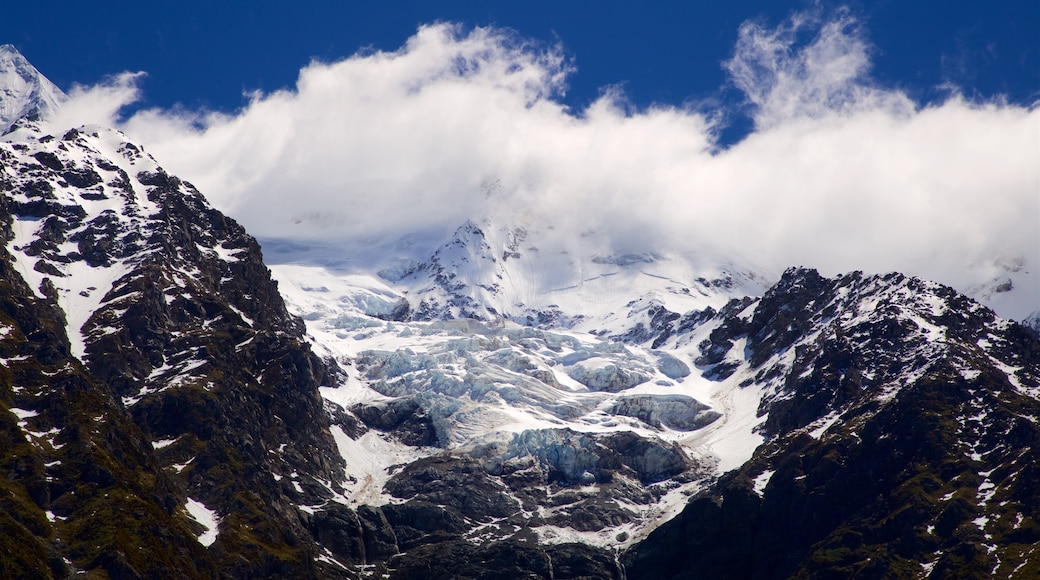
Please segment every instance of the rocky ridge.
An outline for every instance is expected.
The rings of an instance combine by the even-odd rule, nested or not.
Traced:
[[[870,277],[855,273],[829,280],[808,270],[790,270],[747,315],[726,317],[703,345],[709,372],[746,377],[747,385],[765,385],[758,412],[767,441],[746,464],[724,476],[713,488],[694,499],[676,519],[660,527],[625,557],[629,577],[751,577],[774,578],[823,574],[839,576],[895,574],[908,577],[1031,577],[1040,563],[1035,553],[1036,457],[1040,384],[1040,343],[1025,327],[996,318],[992,312],[946,287],[896,274]]]
[[[211,557],[198,559],[209,568],[241,573],[276,573],[281,569],[318,570],[315,547],[296,513],[298,503],[317,503],[332,496],[342,467],[316,387],[331,382],[336,369],[312,354],[303,339],[303,324],[288,314],[262,260],[258,244],[235,223],[212,209],[192,186],[165,173],[145,152],[112,130],[86,126],[57,138],[48,136],[0,144],[0,184],[4,194],[9,271],[18,276],[34,301],[49,305],[55,349],[82,375],[108,410],[91,418],[131,439],[144,467],[134,467],[139,476],[166,482],[168,496],[154,506],[184,530],[199,529],[199,512],[219,521],[219,532],[205,541]],[[41,377],[33,394],[16,382],[7,382],[5,403],[27,419],[21,431],[30,443],[39,439],[34,433],[48,433],[59,442],[70,425],[43,412],[45,401],[63,391],[59,383]],[[111,546],[64,553],[68,570],[130,570],[147,576],[156,564],[128,549],[146,540],[135,533]],[[68,543],[67,529],[84,525],[72,512],[58,513],[44,536]],[[74,492],[57,485],[38,506],[46,512]],[[124,481],[110,473],[100,477],[100,492]],[[54,463],[45,445],[40,462]],[[51,477],[68,485],[78,477]],[[30,359],[25,364],[38,365],[49,361]]]

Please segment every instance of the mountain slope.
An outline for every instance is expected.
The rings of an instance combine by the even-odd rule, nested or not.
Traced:
[[[4,134],[13,129],[19,121],[38,121],[54,113],[66,99],[65,94],[57,87],[42,75],[11,44],[0,45],[0,134]]]
[[[700,497],[693,504],[710,506],[736,481],[762,492],[782,457],[806,454],[806,441],[835,438],[835,445],[854,446],[865,423],[880,433],[889,425],[915,433],[898,441],[895,449],[871,447],[856,459],[871,471],[894,466],[885,453],[916,455],[922,424],[941,433],[942,444],[979,448],[984,432],[951,427],[981,418],[943,402],[930,411],[917,392],[944,380],[953,399],[973,397],[973,380],[992,390],[1001,381],[1015,387],[1000,397],[1007,407],[995,416],[1036,417],[1037,340],[1026,328],[997,318],[990,310],[946,287],[897,274],[871,276],[855,273],[828,280],[811,270],[791,270],[760,298],[731,299],[726,305],[675,312],[651,293],[613,312],[576,322],[565,314],[536,331],[471,323],[408,323],[406,317],[383,321],[388,308],[365,311],[373,302],[356,298],[376,286],[361,277],[342,278],[300,266],[276,266],[292,309],[304,316],[316,341],[356,364],[359,377],[353,388],[325,392],[327,397],[355,410],[368,426],[402,442],[423,433],[426,443],[457,450],[428,474],[467,470],[467,444],[503,430],[505,438],[476,448],[479,459],[485,451],[523,448],[483,466],[522,506],[529,505],[499,466],[524,457],[552,473],[552,464],[539,463],[545,442],[563,440],[536,416],[518,420],[524,407],[540,408],[534,394],[549,387],[541,376],[585,382],[548,397],[571,411],[553,417],[566,425],[572,439],[597,431],[599,413],[614,414],[639,399],[635,423],[611,419],[606,432],[631,432],[675,442],[708,476],[675,489]],[[654,508],[639,515],[646,527],[631,527],[623,514],[601,501],[611,496],[600,488],[600,504],[563,499],[564,513],[598,513],[603,527],[586,527],[592,519],[526,520],[544,543],[577,540],[616,549],[633,546],[626,561],[629,577],[698,574],[698,565],[683,566],[691,546],[707,541],[704,554],[728,554],[727,559],[705,567],[704,576],[740,577],[745,573],[784,576],[797,572],[791,563],[774,562],[777,553],[803,553],[802,573],[849,569],[809,550],[843,512],[830,505],[812,508],[826,515],[824,530],[792,535],[777,526],[734,554],[721,547],[740,535],[720,524],[748,521],[748,512],[685,516],[706,526],[695,540],[668,522],[644,542],[632,544],[682,506],[666,494],[650,502]],[[962,537],[956,536],[929,544],[930,551],[876,559],[895,569],[971,571],[981,565],[949,555],[965,548]],[[977,503],[972,522],[1004,514],[1003,526],[1031,526],[1022,498],[1014,507]],[[508,405],[487,397],[479,379],[490,363],[500,368],[493,381],[520,388]],[[1017,551],[1015,536],[991,536],[990,552],[1004,552],[1001,562],[1029,570],[1028,555]],[[869,473],[851,469],[828,501],[856,506],[862,497],[841,492]],[[706,419],[689,431],[659,422],[661,417],[694,419],[703,412]],[[883,495],[896,492],[913,477],[897,473],[878,487]],[[374,293],[388,306],[410,296],[383,285]],[[411,484],[409,496],[443,504],[444,497]],[[664,410],[672,397],[686,397],[695,404],[670,415]],[[647,369],[660,376],[626,385],[621,377]],[[535,502],[542,504],[580,481],[561,479],[559,490]],[[574,331],[592,328],[613,347],[594,346],[598,339]],[[612,379],[599,383],[589,371],[609,368]],[[1035,437],[1029,420],[1007,425]],[[486,257],[500,253],[485,237],[479,235]],[[869,507],[879,515],[904,508],[895,505]],[[665,370],[672,359],[687,370],[674,375]],[[420,423],[401,418],[400,408],[421,418]],[[458,275],[447,277],[463,289],[468,278]],[[573,365],[598,358],[599,362],[580,371]],[[459,230],[471,236],[482,229],[469,224]],[[465,248],[457,233],[446,247]],[[554,337],[561,328],[569,328],[570,338]],[[591,407],[566,402],[597,399]],[[864,520],[851,525],[857,529],[877,524]],[[1019,467],[1029,467],[1033,458],[1027,454]],[[932,414],[951,418],[937,424]],[[400,489],[393,477],[386,489]],[[496,408],[509,414],[495,419]],[[871,546],[893,542],[889,536]]]
[[[729,318],[704,346],[709,353],[741,347],[726,371],[747,376],[749,383],[769,382],[758,411],[765,416],[760,428],[769,438],[749,462],[722,478],[713,489],[694,499],[679,517],[657,529],[624,559],[631,578],[756,577],[769,578],[895,574],[908,577],[1033,577],[1039,565],[1036,506],[1038,502],[1036,442],[1040,439],[1040,343],[1023,327],[996,318],[992,312],[945,287],[901,276],[820,278],[814,271],[790,271],[763,298],[750,319]]]
[[[0,463],[6,492],[2,511],[4,556],[0,561],[0,568],[7,577],[66,577],[75,571],[97,569],[119,576],[132,569],[149,574],[181,574],[186,577],[213,577],[218,569],[195,538],[194,526],[177,508],[182,502],[177,483],[162,470],[143,431],[128,417],[109,386],[96,380],[71,353],[65,331],[65,316],[53,299],[36,295],[25,283],[5,243],[0,266],[3,337],[0,341],[3,362],[0,389],[3,454]],[[6,194],[0,202],[5,240],[10,242],[12,231],[12,207]],[[11,167],[11,157],[4,155],[4,168]]]
[[[47,136],[0,145],[11,269],[27,282],[33,299],[50,305],[54,348],[60,348],[110,408],[111,421],[94,418],[119,433],[130,425],[144,462],[171,487],[172,496],[156,504],[182,520],[180,527],[190,530],[189,514],[213,528],[205,538],[212,559],[234,575],[308,569],[316,575],[314,542],[297,515],[297,504],[315,504],[332,497],[342,469],[317,387],[331,381],[334,369],[312,354],[302,339],[302,325],[288,314],[260,256],[259,246],[237,224],[211,209],[190,185],[168,175],[146,154],[113,130],[88,127],[67,132],[60,140]],[[75,569],[108,565],[73,554],[65,554]],[[58,538],[65,542],[63,527],[84,525],[71,516],[68,523],[55,523]],[[37,403],[11,401],[26,413],[39,413]],[[56,388],[44,381],[41,396]],[[47,423],[64,432],[70,425]],[[148,563],[128,563],[134,570]]]

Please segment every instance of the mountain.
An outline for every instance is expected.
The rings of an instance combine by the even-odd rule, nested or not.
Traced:
[[[324,393],[400,444],[423,437],[440,448],[438,464],[423,463],[422,477],[434,482],[471,469],[474,457],[520,507],[553,505],[525,522],[544,545],[572,541],[622,552],[620,561],[627,578],[846,576],[857,573],[944,577],[956,575],[1030,577],[1035,571],[1033,493],[1040,343],[1031,328],[998,318],[991,310],[950,288],[900,274],[823,277],[813,270],[791,269],[758,297],[745,295],[737,284],[671,281],[625,302],[603,287],[588,304],[575,301],[551,319],[500,311],[508,319],[457,320],[458,311],[445,310],[431,323],[418,307],[428,295],[449,296],[436,282],[449,279],[458,299],[440,303],[486,305],[495,295],[471,287],[473,263],[501,273],[508,246],[485,233],[495,225],[469,222],[403,276],[369,277],[292,261],[287,250],[273,269],[291,310],[306,318],[310,335],[332,355],[355,365],[359,381]],[[644,504],[618,488],[626,473],[577,477],[588,439],[622,454],[621,465],[637,465],[616,434],[638,435],[644,444],[674,443],[692,467],[655,481],[637,472],[632,487],[661,495]],[[472,542],[442,541],[419,552],[425,558],[482,560]],[[610,278],[639,277],[661,256],[598,261]],[[408,565],[410,552],[396,563],[412,573],[450,576],[454,568]],[[551,492],[531,503],[515,478],[516,473]],[[409,480],[406,495],[445,505],[443,490],[430,494]],[[574,489],[582,484],[597,497],[575,501]],[[516,526],[516,513],[504,508],[496,517]],[[447,249],[464,258],[442,267]],[[397,475],[384,486],[394,502]],[[501,537],[502,525],[481,540]],[[611,463],[600,452],[595,467]],[[406,417],[415,412],[427,427]]]
[[[119,131],[90,125],[44,135],[43,125],[22,116],[0,146],[0,487],[0,577],[22,577],[552,578],[835,577],[1036,577],[1038,570],[1040,340],[1033,329],[1005,319],[954,289],[900,274],[823,276],[813,270],[793,267],[772,283],[753,269],[719,258],[613,251],[588,231],[574,241],[543,225],[506,215],[475,217],[430,245],[405,240],[359,249],[256,240]]]
[[[280,573],[283,569],[315,571],[313,541],[296,514],[296,505],[329,497],[342,466],[317,387],[332,382],[335,370],[313,354],[303,340],[303,325],[288,314],[262,260],[259,246],[235,223],[212,209],[191,185],[165,173],[146,153],[113,130],[86,126],[62,136],[0,144],[0,180],[4,194],[5,268],[8,275],[4,404],[7,410],[7,481],[21,491],[24,517],[32,519],[38,553],[54,555],[31,565],[63,575],[74,570],[104,569],[111,575],[164,575],[175,569],[205,577],[220,569],[235,575]],[[187,548],[171,554],[166,537]],[[40,312],[30,315],[23,303]]]
[[[66,99],[65,94],[47,79],[20,54],[13,45],[0,45],[0,134],[4,134],[12,130],[18,121],[37,121],[54,113]]]
[[[949,288],[896,274],[867,277],[856,273],[829,280],[807,270],[792,270],[760,300],[751,316],[725,318],[704,346],[720,375],[738,376],[746,388],[762,389],[759,429],[768,439],[742,467],[723,476],[711,490],[692,500],[678,517],[657,529],[624,559],[631,578],[752,577],[760,578],[881,576],[918,577],[1034,577],[1040,568],[1035,549],[1040,539],[1037,441],[1040,386],[1040,344],[1029,330],[1004,320]]]

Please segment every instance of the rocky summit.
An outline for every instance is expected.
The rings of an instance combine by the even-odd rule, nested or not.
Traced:
[[[16,71],[2,111],[14,111],[0,151],[0,572],[3,578],[563,578],[1036,577],[1040,574],[1040,341],[1035,329],[1006,319],[951,288],[900,274],[823,276],[811,269],[791,268],[772,283],[752,269],[724,261],[691,263],[678,256],[555,250],[539,227],[500,216],[475,217],[413,259],[390,253],[366,269],[347,269],[315,249],[257,240],[126,136],[108,127],[84,126],[53,132],[41,119],[62,97],[6,46],[0,70]],[[547,259],[559,267],[551,280],[538,274]]]

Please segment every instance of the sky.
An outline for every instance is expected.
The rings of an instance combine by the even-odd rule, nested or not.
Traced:
[[[684,2],[384,2],[200,2],[20,3],[5,7],[0,42],[14,44],[39,70],[73,97],[55,123],[69,125],[91,122],[117,126],[261,239],[334,240],[348,246],[407,235],[445,235],[466,219],[493,217],[535,224],[556,235],[597,233],[605,252],[719,253],[775,273],[797,263],[830,272],[899,270],[939,280],[967,291],[1010,276],[1040,297],[1040,110],[1040,7],[1034,2],[882,2],[732,2],[704,7]]]
[[[735,0],[709,3],[600,0],[487,2],[480,0],[353,2],[338,0],[280,1],[254,0],[108,1],[53,0],[45,3],[29,2],[6,3],[0,21],[0,43],[11,43],[63,90],[78,84],[93,84],[121,71],[145,71],[137,107],[182,107],[230,112],[247,105],[249,93],[293,87],[300,69],[312,60],[332,62],[365,50],[396,50],[423,24],[447,22],[512,29],[528,41],[560,45],[573,68],[560,101],[579,111],[590,104],[608,87],[623,86],[627,99],[636,106],[740,99],[720,64],[732,51],[739,25],[748,20],[774,25],[793,12],[813,5],[804,1]],[[1002,96],[1022,105],[1040,98],[1040,45],[1034,32],[1040,28],[1040,5],[1030,1],[923,0],[912,2],[878,0],[844,3],[870,33],[872,76],[879,84],[904,90],[917,102],[931,102],[947,95],[946,85],[956,86],[974,99]],[[737,139],[749,129],[735,111],[730,139]],[[819,5],[832,8],[840,4],[824,2]]]

